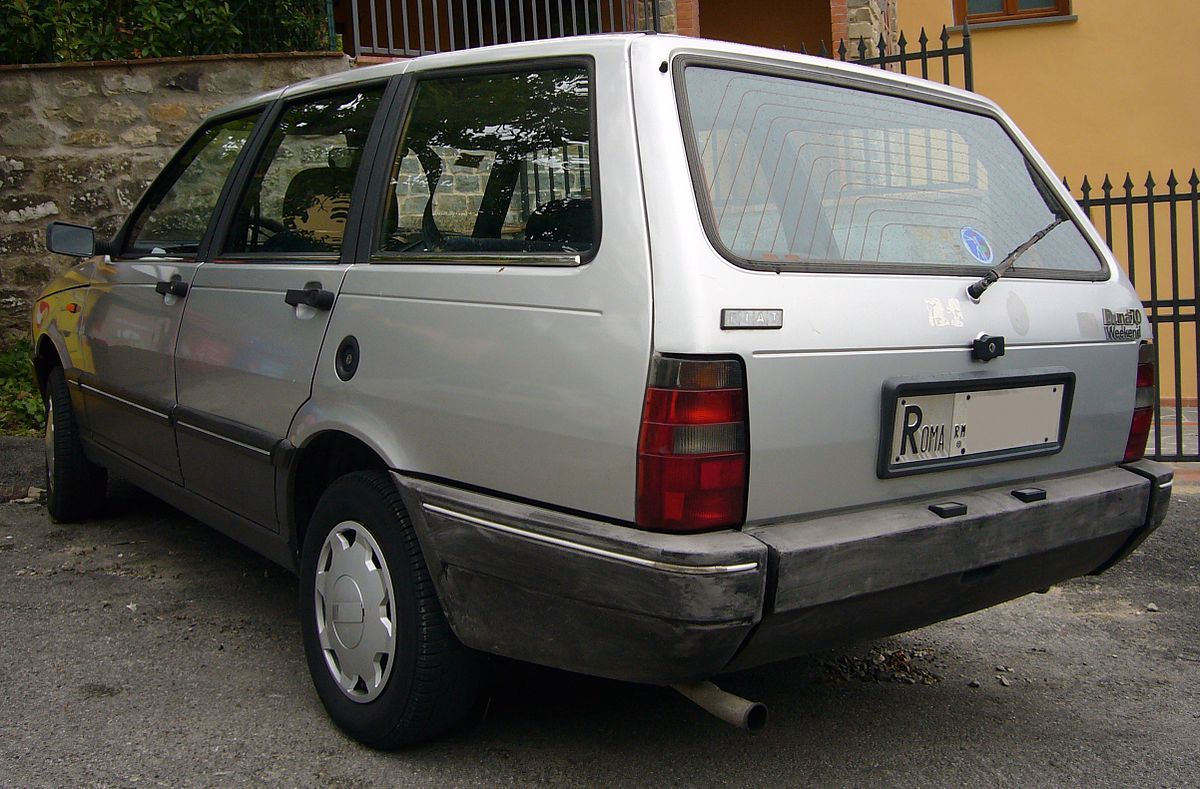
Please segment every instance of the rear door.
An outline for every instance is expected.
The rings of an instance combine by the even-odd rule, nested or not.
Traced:
[[[230,173],[260,114],[256,111],[218,120],[202,128],[181,150],[154,183],[124,231],[121,255],[96,265],[80,330],[92,368],[72,373],[84,394],[91,438],[177,484],[181,479],[170,415],[175,403],[175,371],[172,357],[188,293],[197,267],[196,257]]]
[[[386,85],[380,81],[284,101],[239,193],[222,215],[214,258],[200,266],[193,281],[177,348],[178,413],[176,430],[185,487],[264,526],[275,528],[275,470],[283,463],[282,442],[295,413],[309,396],[314,366],[346,266],[341,260],[344,231],[368,134]]]
[[[652,149],[664,169],[677,162],[686,175],[672,186],[689,195],[686,207],[649,194],[655,252],[656,350],[677,353],[737,353],[747,365],[751,460],[748,522],[844,508],[1119,463],[1130,426],[1141,319],[1132,290],[1119,279],[1078,213],[998,114],[983,102],[830,69],[687,56],[675,59],[675,89],[686,152]],[[967,288],[1021,246],[1028,246],[1009,273],[974,302]],[[1007,341],[1004,356],[973,352],[973,341],[986,334]],[[663,84],[638,84],[640,108],[668,103],[649,98]],[[1105,331],[1109,313],[1130,316],[1133,331]],[[671,179],[647,180],[648,193]]]

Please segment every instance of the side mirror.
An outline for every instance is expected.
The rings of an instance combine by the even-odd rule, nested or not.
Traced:
[[[96,242],[94,229],[90,227],[72,224],[58,221],[54,221],[47,226],[46,246],[49,251],[74,257],[90,257],[96,253]]]

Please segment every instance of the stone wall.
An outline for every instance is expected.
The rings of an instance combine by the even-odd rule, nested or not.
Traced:
[[[899,33],[898,29],[896,0],[847,0],[847,16],[848,28],[847,43],[852,57],[857,56],[859,39],[865,40],[868,58],[880,55],[878,45],[881,34],[887,45],[887,53],[896,52],[896,43]]]
[[[72,263],[69,259],[47,253],[44,246],[45,226],[56,219],[94,226],[104,238],[114,233],[151,179],[206,114],[230,102],[296,81],[348,69],[349,61],[339,54],[317,53],[284,55],[223,56],[0,68],[0,348],[28,332],[30,301],[45,282]]]

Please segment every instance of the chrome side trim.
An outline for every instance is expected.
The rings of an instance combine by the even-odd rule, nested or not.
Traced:
[[[177,421],[176,425],[180,427],[212,437],[227,443],[235,445],[264,456],[270,456],[271,452],[227,437],[219,434],[182,421]]]
[[[450,510],[433,504],[421,504],[425,511],[464,522],[531,540],[603,558],[648,568],[689,575],[717,575],[747,572],[758,568],[758,562],[749,562],[731,565],[713,565],[689,566],[663,562],[608,550],[518,528]]]
[[[169,422],[170,419],[169,415],[141,405],[83,383],[76,383],[79,388],[123,404],[152,415]]]

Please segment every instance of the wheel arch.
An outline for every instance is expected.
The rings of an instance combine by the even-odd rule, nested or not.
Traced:
[[[32,359],[36,382],[41,394],[45,397],[48,376],[54,368],[64,366],[62,357],[56,344],[48,333],[42,333],[36,340],[33,350]]]
[[[343,430],[327,429],[309,436],[297,449],[290,463],[285,501],[285,523],[294,555],[298,558],[309,521],[321,496],[331,483],[340,477],[358,471],[387,469],[388,465],[378,452],[363,440]]]

